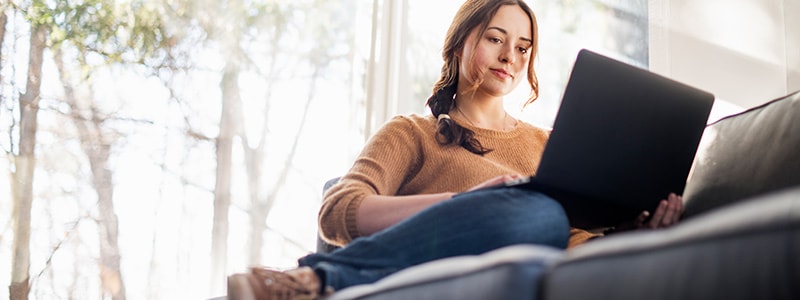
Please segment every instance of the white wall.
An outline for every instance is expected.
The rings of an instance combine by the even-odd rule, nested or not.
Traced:
[[[742,108],[751,107],[800,89],[800,0],[651,0],[649,4],[650,14],[650,69],[661,74],[714,93],[718,100],[728,101]]]
[[[789,66],[788,87],[789,91],[800,90],[800,1],[794,0],[784,0],[784,16],[786,32],[787,56],[787,66]]]

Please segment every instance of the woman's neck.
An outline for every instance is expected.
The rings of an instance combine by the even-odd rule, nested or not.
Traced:
[[[517,121],[505,111],[502,98],[481,98],[468,95],[458,95],[455,100],[455,107],[451,109],[450,114],[455,115],[475,127],[501,131],[509,131],[513,129]]]

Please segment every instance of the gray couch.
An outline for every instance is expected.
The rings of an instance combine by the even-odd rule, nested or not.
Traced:
[[[592,241],[569,251],[530,245],[511,246],[480,255],[448,258],[407,269],[373,284],[352,287],[336,293],[328,299],[532,299],[632,299],[800,299],[800,91],[721,120],[707,126],[684,194],[685,212],[681,223],[668,229],[620,233]],[[323,243],[317,251],[329,251]]]

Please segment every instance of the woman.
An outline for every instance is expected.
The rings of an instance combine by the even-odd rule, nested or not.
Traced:
[[[327,241],[344,247],[329,254],[312,254],[299,260],[300,268],[284,272],[253,267],[251,274],[237,274],[229,278],[229,294],[234,300],[238,293],[251,293],[255,298],[312,299],[353,285],[371,283],[405,268],[437,259],[459,255],[478,254],[513,244],[537,244],[560,248],[575,247],[596,235],[570,227],[561,206],[551,198],[533,191],[511,188],[492,188],[523,175],[535,174],[549,132],[515,119],[504,110],[503,100],[525,77],[532,90],[528,104],[538,97],[538,84],[533,65],[538,46],[537,26],[534,12],[521,0],[468,0],[458,11],[447,34],[443,51],[444,67],[427,103],[433,114],[425,116],[413,115],[396,117],[383,126],[369,141],[349,172],[326,193],[319,217],[321,232]],[[676,223],[683,206],[680,197],[672,194],[661,203],[647,224],[640,224],[649,216],[645,212],[635,221],[638,227],[663,227]]]

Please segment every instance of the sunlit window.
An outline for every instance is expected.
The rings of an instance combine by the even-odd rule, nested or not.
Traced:
[[[243,270],[251,264],[286,268],[316,248],[316,218],[324,181],[345,172],[364,141],[365,91],[372,23],[372,3],[368,1],[106,1],[16,1],[13,6],[3,5],[0,113],[3,178],[0,182],[0,270],[0,282],[4,287],[29,277],[31,298],[99,299],[122,293],[133,299],[202,299],[224,293],[225,275]],[[32,179],[31,214],[13,212],[25,186],[9,184]],[[42,30],[42,62],[28,61],[32,30]],[[35,141],[35,176],[25,179],[26,141]],[[31,107],[37,108],[36,138],[24,131]],[[34,91],[27,72],[41,68],[41,88]],[[30,244],[14,240],[26,230],[14,224],[30,227]],[[8,288],[2,288],[0,298],[8,298]],[[29,253],[29,260],[14,253]]]

